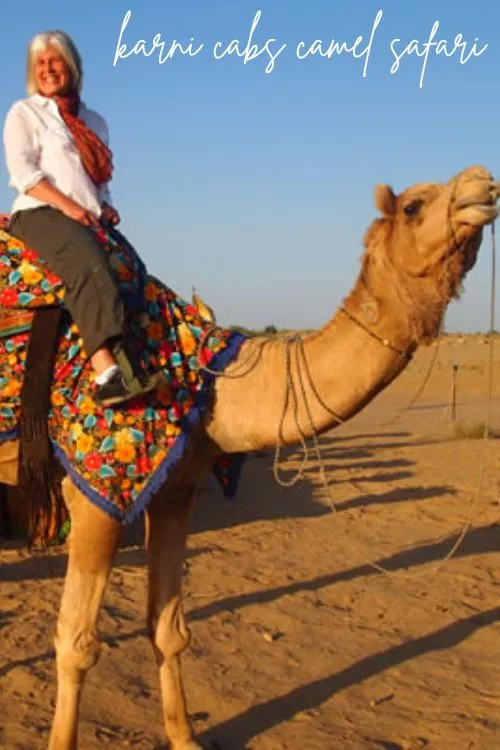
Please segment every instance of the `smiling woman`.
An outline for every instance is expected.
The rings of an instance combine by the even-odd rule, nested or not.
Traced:
[[[79,82],[79,73],[76,61],[71,58],[67,62],[57,47],[50,44],[37,55],[34,48],[30,49],[28,64],[29,77],[28,92],[34,94],[38,91],[42,96],[48,97],[55,96],[61,92],[70,90],[71,81]]]
[[[150,391],[156,386],[156,378],[144,372],[126,342],[124,307],[99,239],[104,227],[119,223],[118,211],[112,206],[108,185],[113,171],[112,154],[108,146],[108,130],[106,122],[99,114],[87,108],[80,98],[83,74],[81,57],[72,40],[63,31],[50,31],[36,35],[29,45],[27,59],[27,98],[14,103],[7,114],[4,130],[5,155],[11,185],[18,193],[13,205],[9,231],[36,250],[52,272],[61,278],[65,287],[65,304],[79,328],[96,374],[96,401],[109,407]]]

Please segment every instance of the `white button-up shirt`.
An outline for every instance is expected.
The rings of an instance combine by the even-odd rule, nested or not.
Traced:
[[[19,194],[15,199],[11,209],[12,213],[45,205],[44,202],[27,195],[26,191],[33,187],[42,179],[46,179],[61,192],[100,217],[103,201],[112,203],[107,184],[96,187],[84,168],[73,138],[59,112],[56,102],[49,98],[35,94],[27,98],[14,103],[7,114],[4,127],[4,141],[6,164],[10,177],[9,186],[17,190]],[[100,138],[107,146],[108,142],[108,129],[106,121],[97,113],[87,108],[82,101],[79,116]]]

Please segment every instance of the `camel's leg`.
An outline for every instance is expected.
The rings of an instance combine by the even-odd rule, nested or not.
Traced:
[[[10,441],[5,441],[0,444],[0,482],[8,485],[15,486],[18,481],[18,469],[19,447],[19,440],[8,440]]]
[[[188,645],[190,635],[183,618],[181,595],[181,580],[189,512],[194,488],[177,488],[166,497],[164,490],[153,501],[148,511],[147,533],[149,557],[149,579],[148,624],[150,635],[159,669],[165,729],[172,750],[199,750],[200,746],[194,739],[187,715],[185,697],[182,684],[180,661],[180,654]]]
[[[79,702],[86,673],[98,660],[100,648],[96,627],[98,614],[116,550],[118,546],[121,526],[91,503],[66,478],[63,485],[65,498],[70,512],[72,523],[69,541],[69,559],[55,638],[57,669],[57,701],[48,750],[76,750],[77,744]]]

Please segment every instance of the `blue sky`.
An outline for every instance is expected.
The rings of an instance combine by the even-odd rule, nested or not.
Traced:
[[[355,0],[203,0],[87,0],[83,3],[24,1],[3,4],[0,61],[4,74],[0,97],[2,118],[13,100],[24,96],[25,48],[33,33],[50,28],[63,28],[75,39],[84,59],[85,80],[83,99],[108,119],[116,167],[111,191],[123,220],[121,228],[135,244],[151,270],[182,295],[189,296],[192,284],[215,309],[220,322],[258,327],[273,323],[285,327],[317,327],[328,319],[356,277],[364,230],[375,215],[371,196],[376,182],[389,182],[397,192],[417,181],[445,180],[464,167],[479,162],[500,175],[498,136],[498,78],[500,67],[500,3],[390,0],[379,2]],[[447,320],[448,330],[487,330],[490,259],[487,234],[479,263],[468,279],[462,301],[453,305]],[[477,37],[477,49],[489,45],[484,53],[461,65],[458,51],[452,57],[430,53],[422,88],[419,84],[423,60],[414,54],[401,58],[398,72],[391,74],[393,38],[402,40],[394,47],[398,55],[411,40],[427,41],[435,21],[440,21],[435,40],[447,39],[449,43],[461,32],[468,53]],[[346,53],[331,59],[314,56],[299,61],[295,50],[301,40],[309,46],[315,39],[345,41],[350,48],[359,35],[358,54],[366,47],[379,9],[383,16],[373,36],[369,59]],[[158,48],[151,55],[133,54],[114,63],[122,23],[128,10],[132,13],[121,40],[129,52],[142,37],[149,51],[156,33],[165,41],[165,56],[173,41],[204,47],[194,56],[178,54],[160,64]],[[257,11],[262,13],[252,41],[262,50],[269,38],[276,38],[261,55],[245,64],[236,54],[215,61],[214,44],[239,39],[244,49]],[[9,209],[12,198],[2,154],[0,161],[0,211]],[[264,72],[272,57],[285,43],[271,73]]]

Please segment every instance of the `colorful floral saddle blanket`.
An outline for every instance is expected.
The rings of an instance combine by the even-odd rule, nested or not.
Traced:
[[[146,369],[163,372],[162,382],[154,394],[138,398],[119,408],[103,409],[94,402],[95,385],[93,372],[77,328],[67,315],[63,315],[54,371],[49,419],[49,433],[56,455],[81,491],[92,501],[117,520],[127,523],[135,519],[166,479],[169,471],[183,455],[190,429],[203,417],[214,376],[199,367],[200,362],[214,372],[221,372],[237,354],[245,338],[239,333],[214,328],[212,322],[203,317],[195,305],[184,300],[156,279],[150,276],[133,248],[115,228],[97,234],[120,288],[129,315],[128,330],[131,342]],[[0,323],[0,441],[17,438],[22,388],[29,337],[30,314],[36,307],[64,305],[64,288],[59,278],[52,274],[34,250],[0,229],[0,306],[6,309]],[[236,490],[243,454],[220,457],[213,470],[227,496],[232,496]],[[26,315],[18,317],[21,309]]]

